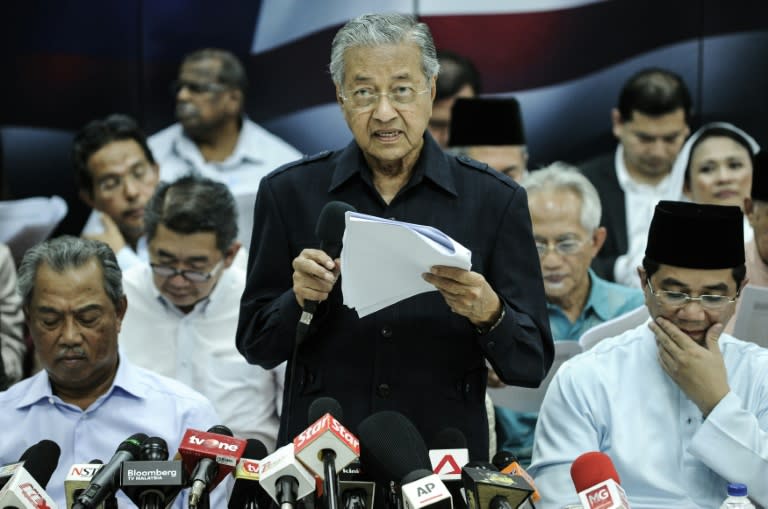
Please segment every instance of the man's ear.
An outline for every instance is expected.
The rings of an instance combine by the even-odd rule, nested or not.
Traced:
[[[336,83],[335,88],[336,100],[340,107],[344,108],[343,107],[344,104],[343,95],[340,84]]]
[[[620,139],[622,132],[623,123],[620,112],[616,107],[611,110],[611,115],[612,131],[614,135],[617,139]]]
[[[607,237],[607,230],[604,226],[599,226],[593,233],[592,239],[593,241],[593,258],[598,254],[604,243]]]
[[[224,268],[228,268],[233,264],[234,260],[242,245],[239,241],[235,241],[229,247],[224,254],[224,263],[223,261]]]
[[[638,266],[637,271],[639,279],[640,277],[641,287],[644,291],[647,285],[647,275],[645,270],[642,266]]]

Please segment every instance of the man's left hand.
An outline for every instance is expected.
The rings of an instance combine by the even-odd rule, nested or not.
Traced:
[[[688,397],[697,405],[705,418],[730,390],[724,361],[718,345],[718,339],[723,329],[723,325],[719,323],[712,325],[706,332],[703,347],[668,320],[660,317],[650,323],[650,327],[656,336],[660,364],[665,371]]]
[[[442,266],[432,266],[429,273],[423,273],[423,278],[429,283],[435,286],[442,295],[452,311],[467,318],[477,327],[490,327],[500,317],[502,306],[501,301],[495,291],[481,274],[454,267]]]

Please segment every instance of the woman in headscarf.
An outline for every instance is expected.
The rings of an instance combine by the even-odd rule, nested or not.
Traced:
[[[678,155],[672,171],[673,178],[680,180],[680,188],[685,198],[696,203],[739,206],[743,211],[745,198],[750,196],[754,156],[761,148],[750,135],[732,124],[721,122],[713,122],[704,125],[688,139]],[[745,242],[749,242],[753,237],[753,232],[745,216],[744,225]]]

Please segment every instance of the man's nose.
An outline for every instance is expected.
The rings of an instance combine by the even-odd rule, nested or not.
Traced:
[[[392,105],[388,96],[384,94],[381,94],[375,107],[374,112],[374,117],[378,120],[382,122],[387,122],[391,120],[397,116],[397,112]]]
[[[67,345],[76,345],[82,342],[80,327],[73,316],[69,316],[64,319],[60,337],[61,343]]]

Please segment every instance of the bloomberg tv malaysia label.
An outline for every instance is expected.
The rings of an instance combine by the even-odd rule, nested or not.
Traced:
[[[122,473],[122,484],[126,486],[164,485],[179,485],[183,484],[182,473],[182,463],[179,459],[170,461],[128,461],[123,464]]]

